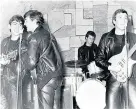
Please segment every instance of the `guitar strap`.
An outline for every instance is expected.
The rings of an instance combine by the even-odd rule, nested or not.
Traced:
[[[129,50],[128,54],[128,58],[130,58],[132,54],[133,54],[136,49],[136,42],[130,50]]]

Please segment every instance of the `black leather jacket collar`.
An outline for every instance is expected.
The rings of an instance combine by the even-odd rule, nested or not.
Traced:
[[[115,32],[115,28],[113,29],[109,32],[104,34],[103,35],[101,39],[98,47],[98,51],[96,57],[96,65],[106,70],[109,68],[107,67],[111,64],[108,62],[109,59],[112,55],[113,51],[113,47],[115,43],[114,44]],[[105,60],[107,61],[102,61]]]

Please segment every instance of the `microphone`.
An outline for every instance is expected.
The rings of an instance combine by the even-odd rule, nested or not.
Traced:
[[[125,32],[125,36],[126,38],[127,30],[127,24],[126,22],[124,26]]]

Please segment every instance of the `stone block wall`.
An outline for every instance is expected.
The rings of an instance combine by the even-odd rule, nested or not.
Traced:
[[[30,1],[10,2],[6,3],[2,5],[2,11],[1,30],[1,34],[0,38],[1,40],[6,37],[10,34],[8,28],[8,22],[11,17],[16,14],[24,15],[24,13],[31,9],[38,10],[42,12],[44,16],[45,20],[49,25],[51,31],[56,38],[59,44],[62,51],[62,53],[65,62],[68,61],[77,59],[77,48],[84,44],[85,38],[85,36],[86,32],[90,30],[95,32],[97,36],[95,42],[97,45],[103,33],[110,31],[113,27],[111,19],[113,14],[116,9],[123,8],[127,10],[128,12],[130,21],[129,22],[129,26],[128,31],[132,31],[132,33],[135,29],[136,27],[135,25],[133,29],[133,24],[132,19],[135,19],[132,16],[135,11],[132,7],[128,7],[127,5],[122,4],[122,2],[115,2],[105,1],[101,2],[92,0],[93,1]]]

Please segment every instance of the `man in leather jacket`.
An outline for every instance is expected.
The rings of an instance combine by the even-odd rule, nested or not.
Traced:
[[[130,33],[131,32],[126,32],[126,29],[128,21],[128,14],[126,10],[122,9],[119,9],[115,11],[112,18],[113,25],[116,27],[109,32],[104,34],[103,35],[99,43],[98,50],[96,57],[96,65],[102,68],[103,69],[105,74],[109,74],[109,75],[106,82],[106,109],[136,109],[136,103],[135,105],[136,95],[136,89],[135,91],[136,85],[136,68],[135,64],[132,70],[132,73],[130,77],[127,77],[127,80],[124,82],[121,81],[125,78],[123,78],[119,80],[116,79],[123,76],[124,74],[121,72],[119,71],[121,70],[120,63],[119,64],[115,64],[111,62],[109,62],[109,59],[114,56],[121,53],[123,48],[127,41],[128,49],[128,51],[133,47],[136,42],[136,34]],[[136,53],[135,51],[131,57],[134,60],[136,60]],[[114,72],[116,76],[113,76],[113,73],[110,72]],[[114,59],[114,61],[118,61],[120,60]]]
[[[86,42],[84,44],[84,46],[83,44],[80,48],[79,46],[78,53],[78,60],[81,60],[86,61],[87,64],[91,64],[89,63],[95,60],[95,58],[97,49],[97,45],[94,43],[95,37],[96,39],[96,34],[92,31],[88,31],[85,36],[85,38]],[[89,71],[87,67],[88,66],[83,66],[82,68],[82,72],[85,74],[86,78],[89,78],[89,72],[88,74]]]
[[[24,20],[22,16],[18,15],[14,15],[9,21],[9,27],[11,35],[8,37],[4,38],[1,44],[1,51],[0,62],[2,70],[1,73],[1,94],[5,97],[6,107],[5,109],[21,109],[22,107],[22,87],[22,83],[24,76],[27,72],[25,68],[26,63],[27,51],[27,43],[26,38],[28,34],[28,33],[24,31]],[[3,103],[4,103],[4,101],[0,101]]]
[[[42,109],[53,109],[53,107],[55,91],[61,84],[62,80],[63,67],[63,63],[59,48],[56,40],[55,37],[53,37],[49,31],[44,29],[42,25],[44,24],[44,19],[42,13],[36,10],[31,10],[27,12],[26,12],[24,16],[25,20],[25,24],[27,28],[27,30],[32,32],[32,33],[28,39],[28,63],[27,67],[31,72],[36,84],[37,84],[38,90],[37,94],[38,92],[39,108]]]

